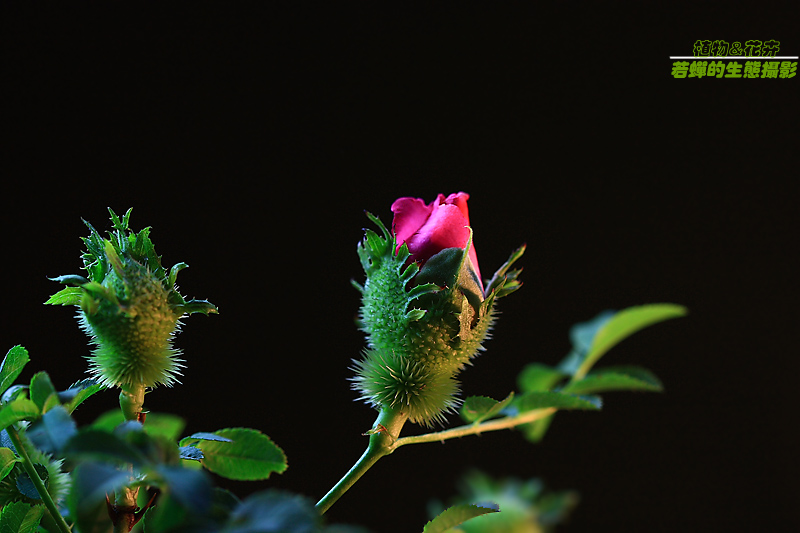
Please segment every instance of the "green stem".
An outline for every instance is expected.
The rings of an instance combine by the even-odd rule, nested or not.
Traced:
[[[117,491],[113,508],[112,519],[114,526],[114,533],[127,533],[131,531],[136,522],[136,502],[139,488],[133,489],[124,487]],[[119,396],[120,407],[126,421],[136,421],[144,424],[143,406],[146,388],[142,383],[123,385]]]
[[[22,442],[19,434],[13,424],[7,427],[7,432],[20,458],[26,472],[33,483],[39,495],[48,511],[62,533],[70,533],[70,527],[66,522],[45,486],[34,466]]]
[[[533,422],[553,414],[557,410],[554,408],[548,408],[529,411],[517,415],[491,420],[487,422],[475,423],[437,432],[416,436],[411,436],[398,439],[390,447],[390,452],[404,445],[431,442],[441,442],[448,439],[457,438],[469,435],[478,434],[489,431],[493,431],[511,428],[520,425]]]
[[[342,478],[315,506],[322,515],[368,470],[382,457],[389,454],[394,450],[393,446],[396,442],[402,428],[407,419],[407,415],[401,412],[384,408],[380,412],[372,430],[368,433],[370,437],[368,447],[360,458]]]

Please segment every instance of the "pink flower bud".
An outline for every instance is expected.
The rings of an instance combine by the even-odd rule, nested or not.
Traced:
[[[412,259],[421,266],[434,255],[447,248],[465,248],[470,239],[470,225],[467,204],[469,194],[460,191],[446,197],[441,193],[430,205],[418,198],[404,197],[397,199],[390,208],[394,214],[392,229],[396,237],[398,250],[405,243],[408,247]],[[471,266],[483,288],[474,244],[471,244],[468,254]]]

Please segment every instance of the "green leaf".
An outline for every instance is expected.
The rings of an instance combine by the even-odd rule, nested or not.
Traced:
[[[212,313],[216,314],[219,312],[217,307],[209,301],[193,299],[181,304],[175,306],[177,310],[187,314],[200,313],[207,315]]]
[[[18,345],[13,347],[9,350],[0,366],[0,396],[7,390],[20,374],[23,368],[30,360],[26,349]]]
[[[443,533],[453,528],[462,524],[472,518],[499,511],[499,509],[479,506],[472,504],[458,504],[447,509],[426,524],[422,533]]]
[[[70,414],[82,403],[89,397],[96,393],[104,388],[103,386],[92,379],[85,379],[74,384],[68,389],[58,393],[58,400],[63,403],[65,407]]]
[[[16,477],[16,489],[23,495],[34,500],[41,500],[40,494],[27,472],[25,472]],[[49,473],[45,465],[38,463],[34,463],[33,466],[38,476],[45,486],[47,488],[49,480]]]
[[[245,428],[227,428],[215,432],[215,434],[231,440],[231,442],[225,442],[206,440],[200,441],[197,445],[205,455],[201,462],[205,468],[214,473],[227,478],[237,480],[260,480],[267,479],[272,472],[283,473],[287,467],[285,454],[270,438],[256,430]]]
[[[0,510],[0,533],[35,533],[44,514],[46,508],[42,505],[33,505],[23,502],[14,502],[3,506]]]
[[[575,374],[579,378],[585,376],[594,364],[611,348],[632,334],[646,327],[665,320],[686,315],[687,311],[685,307],[667,303],[630,307],[616,313],[606,321],[603,326],[599,328],[593,338],[590,346]]]
[[[80,305],[84,292],[80,287],[66,287],[49,297],[45,304],[54,305]]]
[[[660,381],[651,373],[643,369],[626,372],[622,368],[616,371],[608,370],[597,370],[580,380],[573,381],[565,386],[561,391],[576,394],[586,394],[610,391],[630,390],[641,391],[662,391],[663,387]]]
[[[477,423],[501,414],[502,409],[511,403],[514,397],[513,391],[504,400],[499,401],[483,396],[476,396],[468,397],[461,406],[460,413],[463,419],[468,422]]]
[[[511,416],[532,410],[549,408],[564,409],[597,410],[601,408],[602,404],[600,398],[589,396],[580,396],[563,392],[547,391],[535,391],[519,395],[505,411]]]
[[[50,407],[53,403],[58,404],[57,392],[47,372],[42,371],[37,373],[32,377],[29,392],[30,399],[37,405],[41,411],[45,412],[45,403]]]
[[[223,442],[232,442],[232,440],[228,438],[218,435],[214,433],[206,432],[197,432],[187,437],[185,437],[180,441],[180,445],[185,445],[191,442],[194,442],[202,440],[216,441]]]
[[[0,447],[0,480],[6,477],[14,467],[14,466],[19,460],[13,450],[9,448],[5,447]]]
[[[77,426],[75,422],[69,415],[66,409],[62,406],[56,406],[30,425],[26,433],[27,436],[34,446],[40,450],[50,454],[56,454],[60,452],[69,439],[73,437],[77,432]]]
[[[519,387],[522,392],[544,391],[549,391],[559,382],[566,377],[568,377],[568,374],[559,369],[539,363],[530,363],[524,367],[516,379]]]
[[[0,431],[12,424],[20,421],[37,417],[41,413],[37,405],[27,398],[20,397],[0,408]]]

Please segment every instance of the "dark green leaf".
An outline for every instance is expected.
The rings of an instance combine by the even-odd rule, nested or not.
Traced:
[[[56,406],[30,425],[26,433],[27,436],[36,448],[50,454],[58,454],[62,449],[68,440],[77,433],[77,427],[75,421],[71,418],[66,410],[63,406]]]
[[[0,480],[6,477],[9,473],[14,467],[14,466],[19,460],[13,450],[9,448],[5,447],[0,447]]]
[[[18,345],[13,347],[9,350],[0,366],[0,395],[6,391],[20,374],[23,368],[30,360],[26,349]]]
[[[85,514],[90,511],[100,502],[105,503],[106,494],[113,494],[116,490],[129,485],[132,479],[131,471],[121,470],[109,464],[92,461],[83,461],[78,464],[73,472],[73,487],[70,494],[70,510],[74,516]]]
[[[0,430],[7,428],[9,425],[23,420],[36,418],[40,413],[39,408],[31,401],[24,397],[20,397],[0,408]]]
[[[494,513],[499,511],[499,509],[488,507],[484,507],[472,504],[458,504],[447,509],[425,525],[422,533],[443,533],[465,522],[470,519],[490,513]]]
[[[44,514],[46,508],[42,505],[31,505],[24,502],[14,502],[3,506],[0,510],[0,533],[35,533]]]
[[[230,479],[239,480],[258,480],[267,479],[272,472],[281,473],[286,470],[287,464],[284,452],[268,437],[256,430],[245,428],[227,428],[215,432],[216,435],[230,439],[231,443],[208,440],[203,440],[197,443],[197,447],[202,450],[204,457],[201,462],[205,468],[217,474]]]
[[[483,396],[478,396],[468,397],[461,406],[460,413],[463,419],[468,422],[478,423],[498,415],[514,398],[513,392],[503,400],[499,401]]]
[[[175,498],[181,506],[193,513],[198,513],[207,509],[211,502],[212,486],[208,475],[201,470],[190,469],[168,465],[159,465],[155,470],[158,476],[163,480],[162,489],[166,488],[167,492]]]
[[[145,454],[120,436],[95,428],[81,428],[66,444],[62,450],[63,454],[74,460],[85,461],[89,460],[138,465],[146,464],[149,462]]]
[[[549,391],[560,381],[569,375],[558,369],[539,363],[530,363],[524,367],[518,376],[517,383],[522,392],[545,391]]]

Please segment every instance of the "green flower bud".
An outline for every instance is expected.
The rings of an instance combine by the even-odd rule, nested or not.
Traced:
[[[96,347],[89,359],[89,371],[102,385],[126,388],[142,386],[173,385],[183,366],[179,350],[172,346],[173,337],[179,330],[181,316],[195,312],[216,313],[218,308],[206,300],[187,300],[176,290],[175,281],[178,271],[187,266],[183,263],[176,264],[168,273],[162,266],[149,237],[149,227],[135,233],[127,227],[131,210],[121,219],[110,210],[114,229],[106,240],[87,222],[92,234],[83,240],[88,251],[82,255],[89,279],[73,275],[61,276],[53,280],[71,285],[51,297],[46,303],[79,306],[78,318],[81,326]]]
[[[519,289],[518,270],[509,271],[509,266],[524,252],[524,247],[518,249],[484,287],[477,271],[471,230],[462,246],[443,248],[426,258],[421,267],[405,242],[398,246],[396,235],[390,233],[380,220],[368,213],[369,218],[380,228],[382,236],[369,229],[357,249],[367,278],[363,285],[355,284],[362,294],[359,324],[367,337],[367,347],[361,360],[355,361],[353,386],[366,402],[377,408],[388,408],[404,412],[410,421],[429,426],[434,422],[440,422],[459,405],[459,385],[455,377],[482,348],[482,343],[488,336],[496,315],[494,305],[497,298]]]

